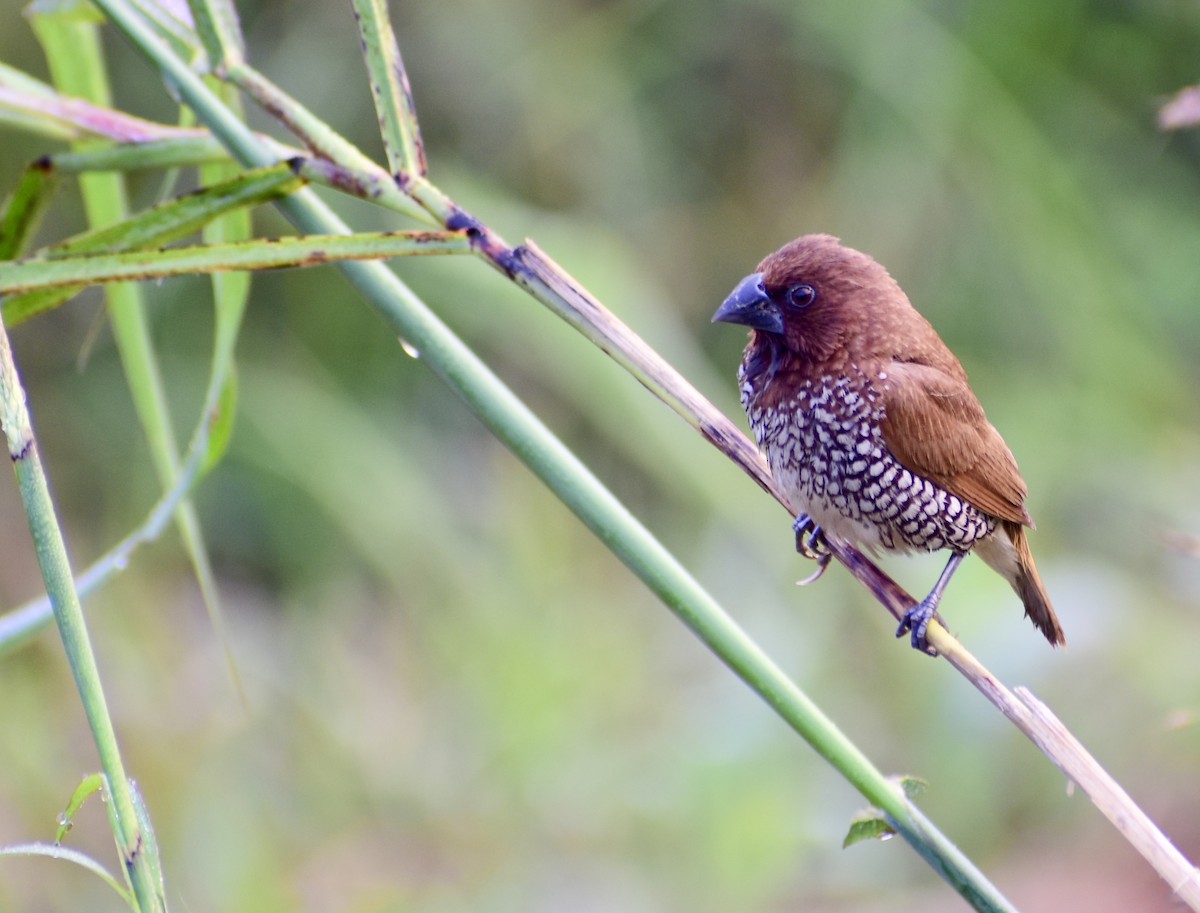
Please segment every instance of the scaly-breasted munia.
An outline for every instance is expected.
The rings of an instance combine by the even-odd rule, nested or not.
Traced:
[[[973,551],[1012,584],[1028,616],[1054,646],[1066,640],[1033,561],[1024,528],[1033,524],[1025,505],[1026,487],[1010,450],[986,417],[962,366],[884,268],[868,255],[843,246],[830,235],[805,235],[765,258],[716,311],[713,321],[742,324],[752,328],[739,372],[741,401],[776,482],[797,514],[797,548],[808,554],[818,551],[822,536],[835,537],[857,547],[901,552],[950,550],[951,557],[930,594],[907,612],[896,636],[910,630],[913,647],[929,651],[925,633],[947,583],[965,555]]]

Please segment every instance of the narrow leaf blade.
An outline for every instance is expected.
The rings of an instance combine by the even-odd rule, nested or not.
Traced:
[[[19,257],[36,230],[51,196],[56,181],[55,169],[43,158],[27,167],[13,192],[7,197],[0,212],[0,260],[10,260]]]
[[[895,835],[896,831],[879,809],[873,807],[864,810],[855,815],[851,822],[849,829],[843,841],[842,848],[847,848],[854,844],[871,839],[885,840]]]

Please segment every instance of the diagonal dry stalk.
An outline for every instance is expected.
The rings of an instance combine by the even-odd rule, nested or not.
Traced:
[[[511,249],[476,220],[470,219],[474,246],[490,262],[599,345],[794,515],[793,509],[775,485],[765,461],[751,440],[658,354],[531,241]],[[954,636],[935,620],[929,627],[928,639],[941,655],[1014,724],[1087,796],[1192,910],[1200,910],[1200,873],[1046,706],[1023,687],[1010,690],[985,668]],[[917,601],[859,550],[835,540],[828,543],[831,552],[897,621]],[[470,218],[464,216],[454,221],[460,225]]]
[[[771,479],[767,464],[750,439],[666,361],[530,240],[513,248],[484,223],[462,209],[426,178],[423,154],[417,154],[419,133],[402,61],[393,36],[386,35],[387,63],[404,88],[405,109],[390,115],[406,122],[403,141],[413,145],[407,156],[389,153],[396,185],[450,231],[466,231],[472,246],[487,262],[548,307],[621,365],[728,457],[794,516],[795,512]],[[1015,694],[1003,685],[935,619],[930,625],[927,639],[948,661],[1076,783],[1194,911],[1200,911],[1200,873],[1051,713],[1024,689]],[[897,621],[917,601],[861,552],[845,543],[829,542],[830,551]],[[271,104],[277,90],[247,67],[234,65],[227,73],[271,114],[295,106]],[[312,142],[313,122],[280,118],[312,148],[322,148]],[[360,0],[357,13],[377,13],[380,8],[369,0]],[[419,162],[414,171],[404,171],[404,162]]]

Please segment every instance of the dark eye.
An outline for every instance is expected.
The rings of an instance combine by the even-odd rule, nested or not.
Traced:
[[[801,309],[806,308],[814,302],[817,296],[816,291],[813,287],[807,284],[799,284],[788,288],[786,295],[788,303],[794,307]]]

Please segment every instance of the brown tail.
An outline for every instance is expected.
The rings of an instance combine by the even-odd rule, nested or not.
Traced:
[[[1025,613],[1053,646],[1065,646],[1065,636],[1047,593],[1039,575],[1022,524],[1002,519],[996,535],[981,543],[976,552],[991,566],[1008,580],[1024,604]],[[1008,542],[993,541],[1003,536]],[[1004,547],[1011,542],[1011,549]]]
[[[1004,527],[1015,547],[1017,555],[1017,574],[1010,582],[1024,604],[1025,613],[1053,646],[1065,646],[1065,636],[1037,570],[1023,526],[1003,520]]]

